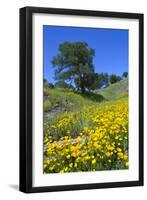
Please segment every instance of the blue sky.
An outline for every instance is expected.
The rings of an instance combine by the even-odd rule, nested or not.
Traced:
[[[88,43],[89,47],[95,49],[95,56],[93,60],[94,67],[96,72],[105,72],[103,73],[122,75],[123,72],[128,71],[128,30],[111,29],[89,28],[71,27],[53,26],[49,26],[43,25],[43,37],[44,43],[43,47],[44,51],[44,78],[50,82],[54,83],[54,69],[55,69],[52,65],[51,61],[53,57],[57,55],[58,51],[58,46],[66,41],[71,42],[83,41]]]

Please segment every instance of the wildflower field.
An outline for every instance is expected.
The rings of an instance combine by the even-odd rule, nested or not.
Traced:
[[[44,173],[56,173],[75,172],[90,171],[109,170],[128,169],[128,101],[127,92],[123,90],[116,94],[117,98],[106,99],[106,95],[104,95],[105,98],[99,94],[84,96],[70,91],[66,91],[44,88],[44,164]],[[121,85],[124,85],[123,80]]]

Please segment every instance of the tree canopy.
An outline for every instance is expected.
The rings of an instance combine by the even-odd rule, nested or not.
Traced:
[[[70,85],[64,81],[58,81],[55,83],[55,87],[58,88],[62,88],[73,89],[72,85]]]
[[[124,72],[122,75],[123,78],[127,78],[128,76],[128,72]]]
[[[52,60],[52,64],[56,67],[55,74],[55,78],[56,80],[65,81],[63,80],[74,82],[74,84],[82,91],[80,92],[85,92],[85,89],[89,87],[87,80],[91,78],[94,74],[93,58],[95,54],[95,53],[94,49],[88,47],[88,44],[85,42],[63,42],[65,43],[59,45],[59,53],[55,56],[54,56]]]
[[[70,88],[76,88],[74,89],[81,91],[83,94],[86,90],[91,91],[89,90],[99,89],[103,87],[107,87],[110,83],[111,84],[115,83],[128,76],[128,72],[124,72],[121,77],[117,75],[113,74],[109,75],[106,73],[95,73],[94,69],[93,60],[94,55],[95,57],[95,53],[94,49],[90,48],[86,42],[65,42],[59,45],[59,51],[57,55],[53,57],[52,62],[52,63],[55,68],[55,81],[56,79],[55,87],[64,88],[68,88],[70,85]]]
[[[112,84],[118,82],[122,79],[121,77],[114,74],[110,75],[110,83]]]

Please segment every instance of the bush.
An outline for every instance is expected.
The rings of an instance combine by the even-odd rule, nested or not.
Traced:
[[[52,104],[49,102],[51,101],[45,100],[43,104],[43,108],[44,112],[47,112],[51,110],[52,108]]]

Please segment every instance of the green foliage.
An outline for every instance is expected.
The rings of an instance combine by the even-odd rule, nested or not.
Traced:
[[[97,86],[97,81],[96,77],[94,73],[88,73],[90,74],[85,74],[83,78],[83,83],[85,87],[85,89],[87,89],[89,91],[94,90]],[[80,91],[80,87],[81,81],[80,83],[80,78],[75,78],[74,82],[76,87],[78,91]]]
[[[95,88],[100,88],[104,86],[107,87],[109,83],[109,75],[106,73],[96,73],[95,76],[96,81],[95,82],[96,85]]]
[[[50,111],[52,108],[52,104],[49,102],[51,101],[45,100],[43,104],[43,108],[44,112]]]
[[[121,79],[121,77],[114,74],[110,75],[110,83],[112,84],[120,81]]]
[[[67,89],[65,88],[72,89],[73,89],[73,87],[65,82],[66,81],[57,81],[55,84],[55,88],[64,88]]]
[[[128,72],[124,72],[122,75],[123,78],[127,78],[128,76]]]
[[[56,68],[55,72],[55,76],[57,80],[77,80],[79,89],[83,92],[85,92],[86,87],[85,84],[85,80],[88,75],[94,73],[93,59],[94,53],[95,55],[94,49],[88,47],[88,44],[85,42],[72,42],[74,43],[68,42],[63,42],[65,43],[59,45],[59,53],[57,56],[53,57],[52,63]]]
[[[47,85],[47,87],[45,86],[44,85],[43,92],[44,97],[49,95],[49,89]]]
[[[54,89],[54,84],[48,82],[48,80],[44,79],[43,78],[43,83],[44,87],[48,87],[52,89],[53,87]]]

